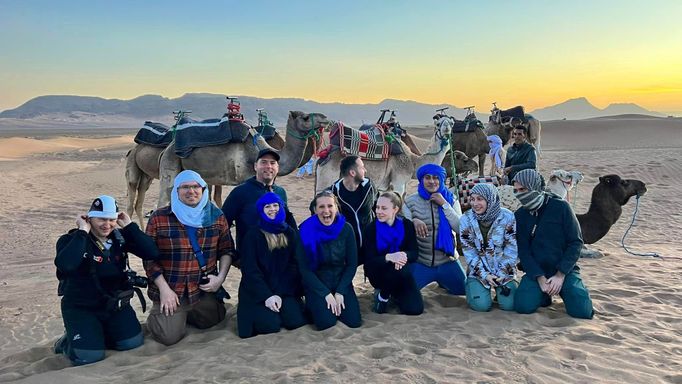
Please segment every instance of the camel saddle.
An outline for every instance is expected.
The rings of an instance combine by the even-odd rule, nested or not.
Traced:
[[[135,143],[142,144],[160,148],[164,148],[168,146],[172,140],[172,129],[164,124],[149,121],[145,121],[143,127],[139,130],[134,139]]]
[[[454,124],[452,129],[452,133],[459,133],[474,132],[476,128],[483,130],[484,127],[481,121],[475,118],[471,119],[466,119],[466,117],[464,121],[457,120],[453,118]]]
[[[495,176],[488,176],[484,177],[468,178],[463,178],[458,180],[457,186],[459,201],[461,205],[467,204],[470,195],[470,191],[476,184],[483,183],[487,183],[491,184],[497,188],[501,185],[499,177]]]
[[[360,157],[364,160],[385,160],[391,155],[403,154],[402,149],[399,144],[394,142],[394,135],[386,133],[386,127],[381,124],[364,125],[360,130],[345,125],[341,122],[337,122],[332,126],[329,137],[332,146],[339,146],[343,155],[356,155]]]
[[[250,126],[242,121],[230,119],[227,115],[220,119],[211,119],[199,121],[184,117],[179,121],[175,131],[175,152],[179,157],[184,158],[190,156],[194,148],[204,147],[224,144],[229,143],[243,143],[248,139]]]
[[[275,127],[271,125],[267,125],[263,126],[260,125],[253,128],[265,139],[268,140],[274,137],[276,131]]]
[[[525,116],[525,114],[523,106],[517,106],[510,109],[500,111],[500,115],[503,120],[508,119],[515,118],[519,119],[523,122],[527,122]]]

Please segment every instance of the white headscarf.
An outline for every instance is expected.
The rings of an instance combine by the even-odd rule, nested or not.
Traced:
[[[204,188],[208,185],[197,172],[190,170],[184,170],[175,177],[174,184],[171,194],[171,210],[182,224],[186,226],[197,227],[202,227],[210,225],[215,221],[215,218],[211,218],[211,206],[207,192],[203,191],[200,202],[194,207],[188,206],[181,201],[178,194],[178,188],[181,184],[194,181]]]

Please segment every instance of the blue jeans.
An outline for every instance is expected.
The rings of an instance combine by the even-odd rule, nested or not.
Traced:
[[[465,283],[466,277],[463,269],[458,260],[456,261],[449,261],[436,267],[429,267],[418,262],[409,264],[410,269],[417,287],[420,291],[424,287],[432,282],[437,282],[442,287],[446,289],[450,294],[457,295],[465,295]]]
[[[468,277],[466,283],[466,290],[467,302],[470,308],[476,311],[484,312],[492,310],[493,300],[490,288],[486,288],[478,279],[472,277]],[[496,298],[501,309],[507,311],[514,310],[514,295],[519,283],[513,280],[504,285],[510,289],[508,296],[506,296],[501,293],[501,288],[496,286],[495,290]]]

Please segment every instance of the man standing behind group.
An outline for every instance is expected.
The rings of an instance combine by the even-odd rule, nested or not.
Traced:
[[[159,259],[155,261],[145,261],[144,266],[150,281],[148,294],[153,304],[147,323],[153,338],[165,345],[175,344],[185,336],[187,323],[201,329],[212,327],[224,319],[226,311],[222,299],[216,296],[216,292],[220,290],[231,265],[234,248],[228,225],[221,211],[210,201],[206,190],[207,184],[198,173],[186,169],[176,176],[171,194],[171,205],[157,210],[152,214],[146,229],[147,234],[153,238],[159,250]]]
[[[341,178],[334,183],[331,187],[332,193],[337,196],[339,203],[341,213],[353,229],[358,250],[360,250],[363,243],[362,234],[365,228],[374,220],[375,216],[373,209],[375,205],[378,194],[376,188],[370,179],[365,177],[366,171],[363,161],[357,156],[351,155],[346,157],[341,161],[340,168],[340,172]],[[360,256],[359,264],[363,263],[362,256]]]
[[[279,163],[280,157],[278,153],[268,148],[259,151],[254,167],[256,175],[248,179],[233,189],[223,203],[222,210],[229,225],[236,225],[236,248],[238,253],[243,246],[242,242],[249,229],[257,227],[260,219],[260,214],[257,209],[256,202],[264,195],[269,192],[275,192],[285,204],[286,222],[291,228],[297,228],[297,224],[287,206],[287,195],[285,190],[274,183],[279,170]]]
[[[520,171],[526,169],[536,169],[536,150],[534,146],[527,141],[527,127],[520,125],[513,129],[511,134],[512,136],[513,142],[512,146],[508,149],[505,162],[504,174],[506,175],[509,185],[513,185],[512,181],[515,175]]]
[[[406,198],[403,208],[403,213],[406,218],[413,221],[416,233],[419,252],[417,262],[409,264],[418,290],[432,282],[436,282],[451,294],[460,295],[465,294],[465,273],[457,257],[455,233],[459,231],[459,222],[462,215],[458,200],[445,186],[446,170],[437,164],[426,164],[417,169],[417,177],[419,181],[418,192]]]

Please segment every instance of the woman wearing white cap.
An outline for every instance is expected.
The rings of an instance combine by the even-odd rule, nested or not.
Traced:
[[[103,194],[94,200],[87,214],[78,215],[76,219],[77,228],[60,237],[57,243],[57,254],[55,260],[59,282],[59,294],[62,298],[61,310],[66,332],[55,344],[55,352],[64,354],[76,365],[88,364],[104,359],[104,349],[128,350],[142,345],[143,337],[140,324],[130,303],[137,286],[146,285],[146,281],[128,269],[127,252],[131,252],[145,260],[157,259],[158,251],[152,239],[143,233],[127,214],[119,211],[115,199]]]

